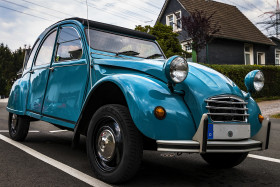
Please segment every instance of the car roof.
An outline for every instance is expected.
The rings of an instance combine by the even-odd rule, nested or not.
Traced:
[[[73,18],[68,18],[60,21],[52,25],[55,25],[61,22],[70,20],[74,20],[78,21],[87,28],[88,24],[90,28],[94,28],[102,30],[114,32],[127,35],[133,36],[146,39],[152,40],[156,40],[156,37],[147,33],[130,29],[114,25],[104,23],[95,21],[89,20],[83,18],[75,17],[71,17]]]

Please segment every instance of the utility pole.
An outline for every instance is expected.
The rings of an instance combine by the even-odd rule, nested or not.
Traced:
[[[270,28],[275,27],[275,31],[276,31],[275,33],[277,38],[279,38],[280,34],[280,13],[279,0],[277,0],[277,4],[276,9],[275,11],[267,12],[263,13],[266,14],[270,14],[271,21],[258,22],[257,24],[262,24],[269,25],[264,29],[268,30]],[[275,17],[274,21],[273,18],[273,17]]]

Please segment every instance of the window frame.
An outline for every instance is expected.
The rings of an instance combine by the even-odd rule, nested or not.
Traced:
[[[245,43],[244,46],[243,51],[244,49],[244,64],[247,65],[254,65],[254,55],[253,44],[251,44]],[[248,64],[246,64],[246,55],[249,54],[250,56],[250,63]],[[250,49],[250,52],[246,51],[245,49],[248,45]]]
[[[38,67],[42,66],[51,65],[54,57],[54,51],[56,47],[56,43],[58,31],[58,28],[57,27],[48,32],[41,41],[39,46],[36,52],[36,56],[34,61],[33,59],[33,67]],[[56,32],[56,35],[53,47],[52,56],[50,60],[50,61],[49,65],[48,63],[44,64],[36,65],[36,62],[41,49],[46,40],[52,33],[53,33]]]
[[[166,25],[171,26],[172,26],[173,30],[173,32],[178,32],[182,31],[182,21],[181,22],[182,18],[182,12],[183,11],[180,10],[176,11],[170,14],[166,15]],[[169,20],[171,19],[168,19],[172,16],[173,18],[173,25],[170,25],[170,21]],[[178,28],[177,22],[179,19],[181,26],[181,27]],[[181,18],[177,18],[176,14],[179,13],[180,17]]]
[[[266,60],[265,59],[266,59],[266,55],[265,52],[257,52],[257,61],[257,65],[265,65],[266,64]],[[264,61],[262,62],[264,63],[259,63],[259,56],[258,55],[260,54],[263,56],[261,58],[264,60],[261,60],[261,62]]]
[[[159,49],[162,54],[163,59],[167,59],[163,51],[160,46],[156,40],[152,40],[138,37],[127,35],[120,33],[113,32],[106,30],[104,30],[92,27],[85,27],[84,29],[87,45],[89,45],[89,39],[87,29],[95,30],[98,31],[115,35],[123,36],[125,37],[147,41],[154,43]],[[108,53],[115,54],[114,52],[110,51],[108,51],[96,49],[91,46],[90,47],[90,48],[96,51],[104,52]],[[121,58],[129,59],[133,56],[127,57],[123,57],[119,56],[102,54],[102,55],[114,57]],[[143,59],[145,58],[139,57],[134,57],[137,58]],[[93,51],[92,53],[94,53]],[[96,54],[98,54],[97,52]]]
[[[65,62],[77,61],[83,59],[84,51],[83,46],[82,37],[81,35],[75,27],[71,25],[63,25],[59,27],[59,29],[56,40],[55,45],[54,60],[54,64],[59,64]],[[60,61],[56,61],[56,57],[58,52],[58,47],[59,47],[58,43],[60,34],[63,29],[66,28],[68,28],[66,27],[74,29],[78,35],[79,37],[80,42],[81,44],[82,54],[80,59],[76,59],[66,60]],[[67,41],[68,42],[71,40]],[[71,41],[73,41],[72,39]]]
[[[276,66],[280,66],[280,49],[275,49],[275,64]],[[277,58],[279,63],[277,64],[276,62]],[[278,59],[277,57],[277,52],[279,55]]]
[[[189,53],[192,53],[193,50],[191,45],[192,41],[193,40],[187,40],[189,41],[182,42],[181,45],[183,50]],[[190,48],[188,51],[186,46],[189,46]]]
[[[33,51],[35,50],[35,53],[32,60],[30,68],[28,68],[28,69],[32,69],[33,64],[34,62],[34,58],[35,60],[37,56],[36,55],[37,52],[40,46],[40,39],[38,38],[35,42],[31,50],[27,61],[24,65],[24,70],[27,70],[27,66],[29,60]],[[38,43],[38,45],[36,49],[35,48]]]

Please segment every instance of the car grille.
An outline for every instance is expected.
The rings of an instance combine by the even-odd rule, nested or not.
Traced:
[[[205,101],[207,104],[206,108],[207,108],[209,112],[208,115],[213,122],[248,122],[248,116],[249,118],[248,109],[245,105],[249,104],[240,98],[233,96],[215,96],[217,97],[213,97],[206,100]]]

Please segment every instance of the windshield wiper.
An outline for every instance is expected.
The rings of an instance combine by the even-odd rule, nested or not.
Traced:
[[[148,59],[152,59],[163,56],[162,54],[155,54],[151,55],[145,58]]]
[[[133,51],[130,50],[130,51],[117,52],[116,55],[117,56],[121,55],[134,56],[141,54],[140,53]]]

